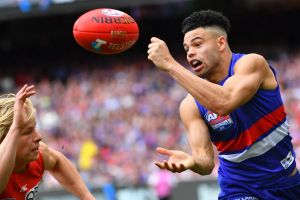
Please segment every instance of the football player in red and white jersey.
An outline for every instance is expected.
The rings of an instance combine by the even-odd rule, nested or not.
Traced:
[[[67,190],[82,200],[95,200],[84,183],[78,172],[71,162],[61,153],[47,146],[45,143],[41,142],[42,136],[36,129],[36,122],[35,109],[28,98],[36,93],[34,86],[24,85],[16,95],[12,94],[4,95],[0,97],[0,178],[0,199],[35,199],[38,188],[41,182],[44,170],[48,170],[59,183]]]

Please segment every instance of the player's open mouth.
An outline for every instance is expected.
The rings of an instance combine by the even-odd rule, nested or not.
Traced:
[[[198,60],[194,59],[189,62],[193,69],[194,70],[196,71],[200,69],[200,67],[202,64],[202,62]]]
[[[38,151],[39,149],[39,147],[35,148],[31,151]]]

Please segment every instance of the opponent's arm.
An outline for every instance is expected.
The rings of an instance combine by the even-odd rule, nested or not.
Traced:
[[[95,199],[89,191],[86,186],[80,175],[72,163],[61,153],[55,150],[50,148],[45,144],[41,142],[41,150],[43,157],[44,161],[45,169],[50,171],[51,175],[67,190],[82,200],[95,200]]]
[[[25,85],[16,95],[16,99],[14,105],[13,123],[12,123],[6,136],[0,145],[0,195],[4,191],[11,175],[15,165],[16,153],[18,144],[18,140],[22,137],[22,131],[26,125],[26,120],[24,117],[24,104],[27,98],[35,94],[34,86],[29,86]]]

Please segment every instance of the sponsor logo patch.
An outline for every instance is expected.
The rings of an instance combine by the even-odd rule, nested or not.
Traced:
[[[292,154],[291,150],[286,157],[286,159],[285,157],[282,161],[281,159],[281,165],[285,168],[283,169],[287,169],[293,162],[295,158],[294,157]]]
[[[25,200],[35,200],[36,198],[37,193],[40,183],[39,181],[39,183],[26,193],[25,198]]]
[[[204,116],[207,123],[210,125],[213,130],[218,131],[223,131],[227,129],[233,125],[233,121],[230,117],[229,115],[225,116],[220,116],[215,113],[208,111]]]
[[[249,196],[247,197],[242,197],[236,198],[233,200],[260,200],[258,198]]]

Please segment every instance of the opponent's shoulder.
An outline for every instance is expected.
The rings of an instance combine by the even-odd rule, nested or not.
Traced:
[[[44,162],[45,169],[50,170],[48,169],[52,169],[56,162],[57,158],[56,152],[46,144],[42,142],[40,142],[40,153],[42,154]]]
[[[40,142],[39,145],[40,145],[39,148],[40,152],[43,154],[48,152],[49,150],[49,149],[48,145],[43,142]]]

